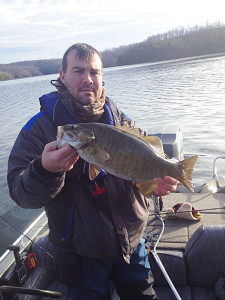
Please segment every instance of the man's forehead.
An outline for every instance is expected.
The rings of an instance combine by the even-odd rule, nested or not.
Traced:
[[[97,53],[93,53],[93,54],[89,56],[79,57],[76,50],[72,50],[68,55],[67,60],[68,58],[68,64],[70,61],[74,63],[75,62],[81,64],[87,63],[92,64],[97,66],[98,64],[101,68],[102,64],[101,59]]]

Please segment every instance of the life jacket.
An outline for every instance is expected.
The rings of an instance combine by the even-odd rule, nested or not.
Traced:
[[[48,94],[46,94],[40,97],[41,110],[44,110],[49,116],[55,125],[56,127],[68,124],[74,124],[79,123],[79,121],[72,118],[70,114],[64,106],[60,99],[58,95],[58,94],[57,90],[56,92],[52,92]],[[113,103],[108,97],[106,97],[106,101],[104,105],[104,108],[106,116],[106,123],[113,126],[115,125],[115,118],[113,117],[113,113],[112,111],[116,112],[116,108]],[[128,115],[125,117],[129,119]]]

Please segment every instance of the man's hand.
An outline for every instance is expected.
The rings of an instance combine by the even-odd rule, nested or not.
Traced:
[[[175,192],[177,188],[177,186],[179,182],[178,180],[169,176],[165,176],[164,178],[155,178],[154,181],[157,186],[156,187],[154,191],[155,194],[159,196],[163,196],[169,194],[171,192]]]
[[[76,150],[69,145],[67,145],[59,149],[57,149],[57,143],[58,142],[54,141],[53,142],[46,144],[42,154],[41,160],[43,168],[51,172],[56,173],[68,171],[72,169],[74,165],[77,161],[79,157],[79,156]]]

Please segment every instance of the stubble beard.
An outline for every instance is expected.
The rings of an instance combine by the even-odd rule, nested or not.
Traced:
[[[94,103],[95,103],[97,99],[96,100],[96,96],[95,94],[91,95],[88,93],[85,94],[81,96],[78,96],[76,100],[80,103],[79,104],[83,105],[84,106],[90,105],[94,105]]]

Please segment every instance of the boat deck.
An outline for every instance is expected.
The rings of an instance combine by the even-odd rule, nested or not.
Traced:
[[[158,245],[158,248],[175,249],[184,250],[187,243],[192,235],[200,225],[221,225],[225,226],[225,193],[217,193],[213,194],[205,193],[172,193],[169,195],[163,197],[163,208],[160,214],[164,220],[165,227],[164,232],[162,236]],[[187,220],[178,218],[171,218],[166,215],[166,212],[168,208],[173,206],[178,203],[182,203],[187,202],[191,203],[194,208],[198,210],[206,210],[204,211],[199,211],[202,215],[202,220],[196,221]],[[150,214],[147,227],[147,237],[150,242],[153,235],[157,235],[162,228],[160,220],[156,217],[154,215]],[[151,209],[154,210],[154,209],[152,204]]]

